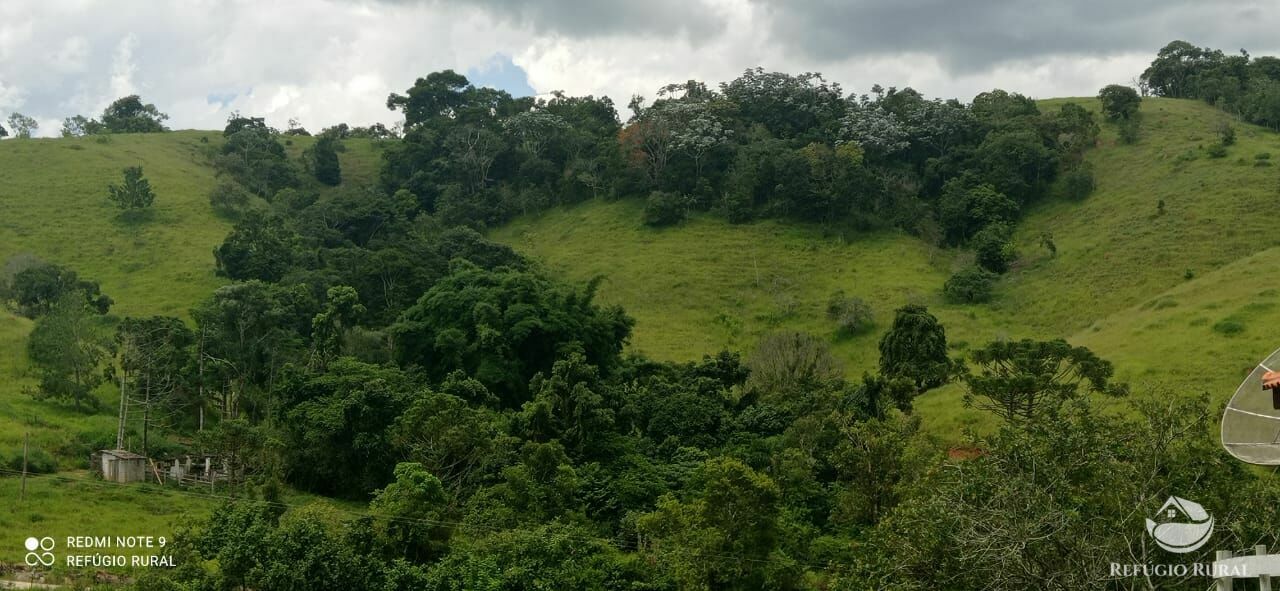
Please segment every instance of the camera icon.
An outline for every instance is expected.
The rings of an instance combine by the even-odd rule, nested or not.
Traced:
[[[25,542],[25,547],[28,551],[25,557],[25,563],[30,567],[41,566],[48,567],[54,564],[55,558],[52,552],[56,544],[53,538],[49,537],[38,538],[32,537],[28,537]]]

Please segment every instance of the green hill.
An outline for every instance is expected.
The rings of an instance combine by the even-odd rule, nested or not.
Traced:
[[[1113,126],[1104,125],[1099,145],[1086,155],[1096,170],[1097,190],[1081,203],[1049,199],[1029,212],[1016,233],[1020,259],[998,285],[995,300],[987,305],[955,305],[944,302],[940,287],[953,270],[964,267],[971,254],[937,248],[898,232],[835,236],[820,228],[768,221],[736,226],[704,214],[672,229],[643,227],[637,201],[592,202],[528,217],[493,232],[492,236],[534,257],[554,272],[579,281],[603,275],[600,300],[623,305],[637,320],[632,349],[662,359],[688,359],[723,348],[748,349],[759,336],[776,329],[797,329],[828,336],[851,376],[874,370],[879,336],[895,308],[909,302],[925,303],[943,321],[956,352],[998,338],[1067,338],[1115,361],[1121,377],[1177,393],[1209,390],[1222,401],[1257,360],[1276,347],[1266,330],[1276,292],[1266,270],[1280,264],[1280,238],[1270,231],[1269,207],[1280,200],[1280,185],[1269,154],[1280,154],[1280,134],[1237,122],[1237,141],[1223,158],[1211,158],[1207,148],[1217,140],[1216,126],[1228,116],[1201,102],[1150,98],[1143,102],[1142,136],[1136,145],[1119,144]],[[837,288],[866,300],[875,308],[878,326],[868,334],[840,340],[823,313],[828,296]],[[957,426],[982,420],[960,405],[960,389],[953,386],[926,394],[917,403],[932,430],[955,437]],[[1052,234],[1056,257],[1039,245],[1044,233]],[[1046,105],[1071,100],[1097,110],[1093,99],[1058,99]],[[1221,321],[1240,321],[1244,332],[1235,334]]]
[[[102,290],[114,299],[111,316],[173,315],[181,317],[225,280],[215,276],[213,250],[230,230],[230,223],[214,214],[207,197],[217,181],[206,151],[221,142],[221,132],[184,131],[160,134],[100,136],[87,138],[12,140],[0,142],[0,263],[22,253],[74,269],[81,277],[101,282]],[[33,322],[0,309],[0,469],[21,449],[24,434],[30,433],[30,446],[61,458],[64,467],[96,443],[115,436],[115,413],[86,414],[58,405],[34,401],[26,392],[36,384],[27,367],[25,341]],[[142,503],[134,493],[101,494],[101,484],[44,478],[33,480],[29,494],[35,505],[0,511],[0,531],[26,532],[36,522],[42,535],[74,534],[90,524],[103,533],[132,534],[145,525],[153,532],[192,509],[212,507],[211,500],[169,493]],[[106,197],[107,184],[119,182],[123,167],[141,165],[157,196],[150,218],[132,223],[121,218]],[[381,153],[367,140],[348,140],[340,157],[347,186],[374,181]],[[0,561],[21,562],[20,544],[0,543]],[[0,493],[6,500],[16,498],[18,486],[14,479],[0,478]],[[303,137],[289,141],[290,157],[297,158],[314,139]],[[119,396],[106,385],[98,393],[111,409]],[[93,507],[93,523],[85,521],[84,507]],[[112,519],[124,513],[128,520]]]
[[[1226,115],[1197,101],[1146,99],[1141,140],[1135,145],[1118,144],[1113,128],[1105,125],[1099,146],[1086,155],[1096,172],[1098,191],[1080,203],[1048,199],[1029,212],[1018,228],[1019,259],[988,305],[948,305],[940,286],[971,254],[936,247],[904,233],[841,234],[821,227],[775,221],[735,225],[701,214],[674,228],[654,229],[642,225],[639,200],[594,201],[524,217],[490,234],[534,258],[555,274],[580,282],[603,275],[599,300],[623,305],[637,320],[632,349],[658,359],[685,360],[726,348],[748,351],[759,336],[778,329],[798,329],[828,337],[851,377],[875,369],[878,336],[888,325],[893,309],[907,302],[925,303],[944,321],[955,354],[996,338],[1064,336],[1114,361],[1121,377],[1142,388],[1161,388],[1176,396],[1208,390],[1221,401],[1255,362],[1278,345],[1266,327],[1279,319],[1280,238],[1270,232],[1269,206],[1280,200],[1280,183],[1268,153],[1280,156],[1280,134],[1236,122],[1238,139],[1225,158],[1211,158],[1207,149]],[[218,132],[187,131],[156,135],[0,142],[0,261],[25,252],[74,269],[116,300],[112,315],[185,314],[223,280],[214,275],[212,252],[230,226],[212,212],[206,196],[217,181],[206,152],[221,139]],[[33,447],[72,458],[115,429],[112,414],[88,415],[32,400],[25,344],[31,321],[0,311],[0,459],[8,459],[29,431]],[[68,534],[83,524],[75,508],[94,507],[96,533],[158,527],[207,510],[213,501],[192,495],[102,495],[101,485],[46,478],[31,484],[32,505],[0,511],[0,530]],[[142,165],[158,196],[152,219],[131,223],[119,218],[105,198],[105,187],[131,165]],[[963,408],[955,385],[928,393],[916,401],[930,431],[954,439],[964,425],[982,425],[982,417]],[[865,299],[875,310],[877,327],[866,334],[840,339],[825,314],[826,300],[837,290]],[[341,158],[346,185],[370,184],[376,177],[380,155],[376,144],[350,139]],[[296,137],[289,148],[294,158],[313,140]],[[16,495],[14,479],[0,479],[0,495]],[[1052,234],[1057,256],[1039,246],[1044,233]],[[8,544],[0,552],[0,561],[20,561]],[[115,398],[109,385],[98,393],[106,402]],[[1093,99],[1072,99],[1095,109]]]

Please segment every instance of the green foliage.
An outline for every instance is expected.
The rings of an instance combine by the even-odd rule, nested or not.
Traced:
[[[1140,137],[1140,133],[1139,118],[1135,117],[1120,121],[1117,125],[1117,131],[1120,142],[1127,145],[1136,144]]]
[[[69,294],[52,303],[47,313],[37,322],[28,342],[28,354],[39,370],[39,389],[33,394],[40,399],[50,398],[70,403],[78,410],[84,408],[95,409],[100,401],[92,393],[103,380],[102,365],[108,357],[109,340],[94,318],[94,314],[77,295]]]
[[[836,290],[828,299],[826,310],[826,317],[836,324],[837,332],[843,336],[851,336],[867,332],[874,324],[874,314],[870,304],[861,298],[846,296],[842,290]]]
[[[970,267],[957,272],[946,281],[943,287],[943,291],[949,301],[956,303],[985,303],[991,299],[993,286],[998,276],[994,273],[980,267]]]
[[[994,224],[984,228],[975,234],[970,243],[974,250],[976,263],[982,268],[997,274],[1001,274],[1007,271],[1011,262],[1018,257],[1012,243],[1010,229],[1005,224]]]
[[[296,175],[287,158],[284,146],[279,142],[277,132],[265,126],[261,119],[245,118],[233,115],[224,131],[225,139],[214,162],[218,170],[229,175],[247,190],[264,198],[270,197],[280,190],[296,184]]]
[[[445,513],[447,498],[442,482],[418,463],[398,463],[394,470],[394,481],[375,493],[369,509],[375,514],[374,531],[379,541],[392,555],[419,563],[430,561],[445,553],[449,531],[442,523]]]
[[[123,211],[136,211],[151,207],[154,202],[155,196],[149,182],[143,175],[142,166],[133,166],[123,169],[123,181],[120,185],[112,184],[108,186],[108,199]]]
[[[674,225],[684,220],[687,214],[687,199],[682,195],[674,193],[655,191],[650,194],[646,200],[645,204],[643,221],[647,226],[660,227]]]
[[[964,177],[957,177],[946,184],[939,199],[939,220],[950,244],[961,244],[982,230],[994,224],[1008,224],[1016,221],[1019,211],[1018,204],[1001,193],[997,192],[991,184],[976,184],[972,178]]]
[[[593,303],[594,285],[581,291],[560,286],[534,273],[503,267],[488,271],[468,262],[457,262],[449,275],[441,279],[398,319],[392,329],[397,341],[397,359],[405,365],[420,367],[437,380],[460,368],[514,407],[526,400],[529,381],[535,374],[551,370],[558,353],[575,342],[591,365],[609,367],[617,358],[634,322],[618,308],[602,308]]]
[[[331,135],[321,135],[318,141],[312,146],[310,154],[310,164],[312,172],[317,180],[325,185],[334,186],[340,184],[342,179],[339,159],[337,154],[338,140]]]
[[[1096,187],[1096,181],[1092,165],[1084,163],[1063,173],[1062,182],[1063,194],[1068,199],[1074,201],[1080,201],[1092,194]]]
[[[782,491],[769,477],[732,458],[715,458],[706,462],[697,476],[702,483],[700,494],[688,501],[680,501],[670,495],[659,500],[656,510],[638,517],[635,525],[644,540],[639,551],[681,588],[785,588],[794,585],[797,572],[777,547],[780,527],[777,511]]]
[[[35,119],[20,113],[14,112],[9,117],[7,121],[14,137],[20,139],[30,139],[33,133],[37,131],[39,127],[38,123]]]
[[[58,471],[58,461],[42,448],[28,448],[25,458],[23,450],[19,448],[0,456],[0,467],[7,471],[4,475],[8,476],[20,473],[25,469],[28,474],[52,474]]]
[[[154,133],[168,131],[162,122],[168,119],[168,115],[161,113],[154,104],[144,104],[138,95],[131,95],[119,99],[110,104],[102,113],[100,122],[89,121],[81,123],[80,128],[86,135],[105,132],[110,133]]]
[[[903,378],[911,380],[920,392],[940,386],[950,379],[953,364],[947,355],[946,335],[945,329],[925,307],[917,305],[908,305],[896,310],[893,324],[880,341],[880,374],[892,378]]]
[[[234,219],[246,216],[250,211],[252,195],[247,192],[236,183],[231,181],[222,181],[217,184],[209,194],[209,203],[216,212],[226,217]]]
[[[1220,142],[1218,142],[1209,146],[1206,151],[1209,157],[1217,159],[1225,158],[1228,154],[1227,146]]]
[[[281,217],[269,216],[248,216],[238,221],[232,231],[214,252],[218,274],[235,279],[255,279],[267,281],[278,281],[291,269],[299,255],[299,236],[286,226]]]
[[[1137,114],[1141,100],[1141,98],[1133,88],[1126,86],[1113,84],[1103,87],[1098,94],[1098,98],[1101,103],[1102,110],[1107,119],[1113,121],[1130,120]]]
[[[85,306],[100,314],[106,314],[114,302],[110,297],[101,293],[98,282],[80,279],[76,272],[61,266],[32,260],[0,283],[0,298],[7,302],[11,302],[16,312],[29,318],[35,318],[47,313],[63,298],[81,298]]]
[[[1066,401],[1077,398],[1083,385],[1090,392],[1118,395],[1127,393],[1126,385],[1110,383],[1114,370],[1111,363],[1098,357],[1086,347],[1073,347],[1063,340],[1043,341],[1022,340],[1018,341],[996,341],[972,353],[973,360],[980,368],[981,373],[966,375],[965,404],[996,414],[1005,422],[1029,422],[1055,416],[1059,407]]]
[[[1236,130],[1230,123],[1223,121],[1218,124],[1215,131],[1221,145],[1228,146],[1235,144],[1236,140]]]

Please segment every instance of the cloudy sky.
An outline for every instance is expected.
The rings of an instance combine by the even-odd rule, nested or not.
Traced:
[[[1091,95],[1104,84],[1132,82],[1163,44],[1177,38],[1234,52],[1245,47],[1254,55],[1280,53],[1280,12],[1273,1],[1121,0],[598,0],[5,0],[0,3],[0,118],[15,110],[37,118],[43,135],[56,135],[62,118],[75,114],[97,115],[115,97],[138,93],[170,115],[173,128],[220,128],[231,111],[263,116],[279,127],[294,117],[313,130],[342,121],[360,125],[398,120],[384,105],[387,94],[408,88],[416,77],[448,67],[464,73],[473,81],[523,95],[563,90],[571,94],[607,94],[623,106],[632,94],[652,95],[663,84],[694,78],[719,83],[752,66],[791,72],[819,71],[851,92],[865,93],[872,85],[911,86],[931,96],[967,98],[996,86],[1038,97]]]

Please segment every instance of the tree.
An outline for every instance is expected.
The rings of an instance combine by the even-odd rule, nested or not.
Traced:
[[[66,138],[77,137],[81,137],[98,134],[104,132],[104,126],[96,120],[89,119],[81,115],[75,115],[64,119],[61,131],[62,137]]]
[[[795,567],[777,548],[780,527],[778,514],[782,492],[775,482],[733,458],[722,457],[709,460],[699,469],[699,479],[703,484],[697,496],[687,502],[666,494],[658,501],[656,510],[639,516],[635,523],[642,540],[639,551],[664,571],[683,589],[739,589],[786,588],[794,583]]]
[[[923,306],[910,304],[896,310],[893,325],[882,338],[879,344],[881,375],[892,378],[905,378],[911,380],[919,391],[924,391],[944,384],[951,377],[952,363],[947,356],[947,349],[945,329],[933,315]]]
[[[394,481],[375,493],[369,507],[375,518],[375,533],[386,552],[417,563],[426,563],[444,554],[450,531],[444,524],[447,496],[440,480],[419,463],[403,462],[394,467]]]
[[[572,351],[563,359],[556,361],[549,375],[538,374],[533,378],[530,388],[533,398],[524,404],[518,417],[519,428],[527,438],[536,441],[558,440],[577,457],[582,457],[598,445],[601,436],[612,427],[614,420],[613,411],[606,406],[598,368],[587,363],[585,356],[580,351]]]
[[[998,223],[989,225],[975,234],[970,242],[974,250],[976,263],[982,268],[997,274],[1002,274],[1008,271],[1010,263],[1015,260],[1017,255],[1011,239],[1011,230],[1007,224]]]
[[[1127,391],[1126,386],[1110,383],[1114,366],[1083,347],[1073,347],[1063,340],[1037,341],[1023,339],[1019,341],[997,341],[973,352],[972,359],[981,367],[981,374],[965,376],[966,404],[995,414],[1007,422],[1030,422],[1055,413],[1060,405],[1079,396],[1082,385],[1090,392],[1119,395]]]
[[[687,200],[684,196],[677,193],[658,191],[652,191],[645,202],[643,222],[648,226],[657,227],[671,226],[679,223],[685,219],[688,207]]]
[[[1113,121],[1128,120],[1133,118],[1138,112],[1141,98],[1133,88],[1126,86],[1112,84],[1104,87],[1099,92],[1098,97],[1101,103],[1103,112],[1107,119]]]
[[[965,176],[950,180],[943,187],[938,205],[939,211],[939,220],[950,244],[962,244],[983,229],[993,224],[1010,223],[1016,220],[1020,209],[1018,203],[999,192],[990,183],[980,183],[971,177]]]
[[[85,306],[99,314],[106,314],[114,302],[110,297],[102,294],[98,282],[80,279],[74,270],[57,265],[38,262],[14,274],[6,288],[7,295],[16,305],[18,313],[33,319],[49,312],[58,301],[65,297],[74,296],[80,299]]]
[[[329,134],[322,134],[313,147],[310,154],[312,171],[316,179],[322,183],[331,186],[335,186],[341,183],[341,170],[336,148],[338,140]]]
[[[533,375],[551,371],[559,353],[575,342],[590,364],[607,369],[615,363],[634,322],[618,308],[603,308],[593,303],[595,283],[582,290],[567,288],[532,272],[503,267],[487,270],[465,261],[456,261],[449,275],[439,280],[406,311],[390,329],[397,341],[396,357],[405,366],[418,366],[434,379],[441,379],[459,368],[482,383],[514,408],[524,402]]]
[[[311,330],[312,346],[311,366],[321,371],[335,358],[341,353],[344,335],[356,325],[356,321],[368,311],[360,302],[359,295],[351,286],[336,286],[328,289],[324,309],[313,318]]]
[[[992,287],[997,275],[980,267],[971,267],[954,273],[944,284],[943,291],[949,301],[956,303],[983,303],[989,301],[991,297]]]
[[[143,169],[139,166],[134,166],[123,169],[123,184],[112,184],[108,186],[108,199],[119,208],[128,212],[140,211],[152,206],[155,196],[149,182],[143,175]]]
[[[746,389],[762,397],[776,397],[784,400],[792,394],[828,387],[842,378],[842,369],[830,351],[830,347],[823,341],[806,333],[788,331],[769,334],[760,339],[746,362],[751,371],[746,383]]]
[[[276,216],[248,216],[238,221],[224,241],[214,252],[218,274],[235,279],[257,279],[265,281],[278,281],[293,267],[298,251],[299,238],[297,234],[285,226],[283,219]]]
[[[8,119],[9,127],[12,131],[14,137],[22,139],[29,139],[34,132],[38,130],[39,126],[38,122],[33,118],[15,112],[10,115]]]
[[[40,381],[35,396],[40,399],[53,398],[72,403],[77,410],[87,407],[91,409],[98,407],[98,400],[92,393],[103,380],[102,364],[108,355],[109,340],[103,335],[98,324],[82,299],[74,295],[65,295],[54,302],[48,313],[37,322],[28,341],[28,353],[39,370]]]
[[[168,119],[168,115],[160,112],[154,104],[144,104],[138,95],[130,95],[116,100],[106,108],[101,116],[101,126],[109,133],[152,133],[168,131],[162,122]]]
[[[185,403],[203,404],[203,400],[190,400],[190,381],[185,373],[194,360],[192,346],[195,341],[194,334],[179,318],[156,316],[147,318],[127,318],[117,326],[114,343],[117,356],[118,383],[121,397],[117,438],[117,445],[122,447],[129,415],[135,405],[142,408],[142,454],[148,453],[151,426],[170,411],[176,411]]]

